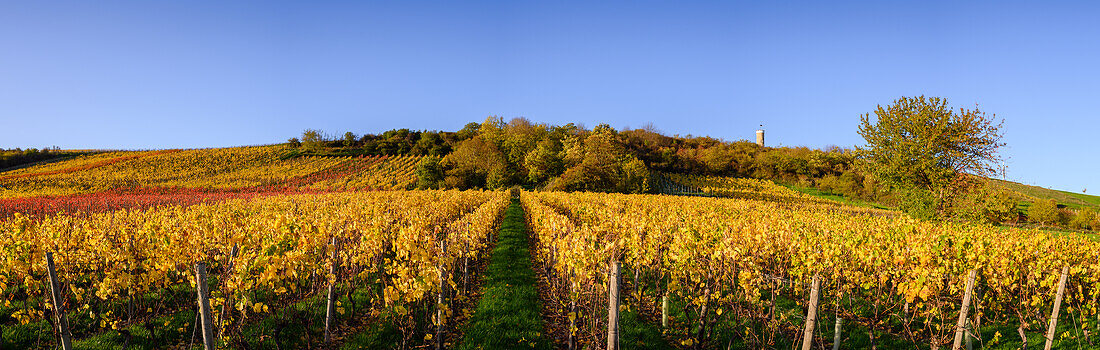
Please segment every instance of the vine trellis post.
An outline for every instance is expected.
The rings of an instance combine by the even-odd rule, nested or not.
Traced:
[[[1046,340],[1044,350],[1050,350],[1052,347],[1055,334],[1060,308],[1063,298],[1069,270],[1069,265],[1063,267],[1056,293],[1055,301],[1049,322],[1048,329],[1045,336]]]
[[[967,321],[968,313],[973,291],[976,275],[976,270],[969,270],[964,295],[956,327],[956,331],[952,347],[952,350],[959,350],[962,345],[964,334],[968,332],[967,328],[968,324]]]
[[[619,324],[619,299],[621,275],[621,264],[618,260],[611,262],[609,277],[608,276],[609,290],[608,321],[608,327],[607,350],[619,350],[619,337],[620,333]]]
[[[802,350],[810,350],[812,346],[813,334],[815,325],[817,318],[817,311],[820,293],[820,275],[816,273],[813,277],[807,314],[806,322],[803,334]]]
[[[61,287],[57,275],[53,259],[53,252],[46,252],[47,267],[54,313],[59,330],[61,344],[64,350],[72,350],[71,335],[67,318],[63,306]]]
[[[212,322],[211,308],[209,300],[209,287],[207,283],[207,272],[205,263],[200,262],[195,265],[196,279],[196,285],[197,299],[203,337],[204,350],[215,350],[215,345],[214,326]]]
[[[339,263],[338,258],[338,252],[340,247],[338,238],[333,236],[331,243],[332,248],[331,257],[331,264],[329,273],[333,280],[329,283],[327,295],[326,314],[324,329],[324,343],[331,343],[331,331],[334,321],[336,308],[335,291],[337,280],[337,271]]]

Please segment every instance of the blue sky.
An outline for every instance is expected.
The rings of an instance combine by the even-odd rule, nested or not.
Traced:
[[[523,116],[538,122],[639,127],[649,122],[667,134],[708,135],[729,140],[748,139],[760,123],[766,127],[770,144],[818,146],[861,144],[856,128],[860,115],[904,95],[946,96],[955,106],[975,106],[1004,119],[1008,179],[1066,190],[1100,193],[1097,132],[1100,122],[1100,6],[1087,2],[959,2],[919,1],[715,3],[648,2],[260,2],[29,2],[0,4],[0,147],[122,148],[127,149],[227,146],[281,142],[306,128],[375,133],[394,128],[454,130],[490,115]]]

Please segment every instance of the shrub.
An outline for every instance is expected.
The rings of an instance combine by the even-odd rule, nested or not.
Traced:
[[[936,201],[936,197],[929,191],[917,188],[910,188],[909,190],[896,192],[897,208],[917,219],[930,219],[936,217],[938,212],[938,207]]]
[[[628,157],[621,162],[621,177],[619,178],[618,191],[624,193],[650,193],[650,181],[651,173],[642,161],[632,157]]]
[[[440,158],[431,156],[423,157],[417,165],[415,172],[418,178],[416,187],[420,189],[430,189],[439,188],[443,182],[444,176]]]
[[[344,138],[343,142],[344,146],[349,147],[355,146],[357,138],[355,134],[349,131],[344,134]]]
[[[324,137],[323,133],[321,131],[312,129],[306,129],[303,133],[301,138],[301,142],[304,147],[308,150],[317,150],[323,147]]]
[[[1097,218],[1096,212],[1091,209],[1087,208],[1078,211],[1071,221],[1071,225],[1075,228],[1080,229],[1087,230],[1096,228],[1094,223],[1096,222]]]
[[[1060,212],[1054,199],[1042,200],[1041,199],[1034,202],[1028,210],[1028,214],[1030,221],[1044,225],[1049,224],[1053,224],[1059,221]]]

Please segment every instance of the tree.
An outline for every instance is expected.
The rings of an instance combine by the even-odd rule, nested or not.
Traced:
[[[563,174],[548,185],[549,189],[572,191],[596,191],[634,193],[649,192],[649,170],[643,162],[627,152],[617,133],[609,126],[602,123],[582,138],[580,134],[569,139],[565,153],[566,163],[571,165]]]
[[[302,133],[301,142],[304,149],[311,150],[315,150],[320,149],[323,145],[324,137],[321,131],[313,129],[307,129]]]
[[[952,210],[953,217],[970,221],[997,224],[1016,220],[1018,216],[1018,202],[1013,196],[1011,191],[995,186],[988,182],[984,182],[971,190],[960,198]]]
[[[477,135],[478,131],[481,125],[475,122],[471,122],[466,124],[463,128],[455,133],[456,141],[463,141],[471,138]]]
[[[649,193],[651,189],[650,184],[651,172],[642,161],[632,156],[627,156],[622,158],[621,165],[621,171],[619,175],[617,191],[623,193]]]
[[[449,151],[443,138],[436,132],[429,132],[425,131],[420,133],[420,137],[412,149],[413,154],[423,155],[442,156]]]
[[[481,123],[478,131],[478,135],[500,147],[502,146],[504,137],[504,129],[505,124],[502,117],[496,116],[489,116]]]
[[[553,177],[561,174],[564,169],[562,162],[561,155],[563,148],[561,141],[553,138],[548,138],[540,141],[534,150],[528,152],[524,160],[524,166],[527,170],[527,180],[531,183],[540,183]]]
[[[441,163],[441,159],[434,156],[427,156],[422,158],[415,169],[415,173],[418,179],[417,184],[417,189],[430,189],[439,188],[444,179],[444,173],[440,163]]]
[[[732,162],[733,157],[727,146],[722,144],[721,144],[710,147],[704,150],[701,159],[708,172],[714,174],[723,174],[727,172]]]
[[[440,165],[445,169],[446,177],[444,181],[447,187],[463,189],[482,187],[493,189],[504,186],[503,180],[505,179],[506,163],[505,157],[496,145],[479,135],[464,141],[457,146],[452,153],[445,157]]]
[[[962,193],[974,183],[969,175],[985,176],[994,173],[994,166],[1000,159],[998,151],[1003,145],[1001,128],[1003,121],[997,121],[994,115],[987,115],[978,109],[950,109],[945,98],[902,97],[886,107],[878,106],[872,119],[871,114],[862,115],[858,133],[866,140],[866,147],[857,147],[856,156],[863,160],[868,172],[900,199],[899,207],[919,216],[941,216],[950,205],[955,195]]]
[[[1028,215],[1032,222],[1033,222],[1045,225],[1054,223],[1058,221],[1060,216],[1060,212],[1054,199],[1050,199],[1044,200],[1040,199],[1033,203],[1028,211]]]
[[[350,147],[355,145],[357,138],[355,134],[349,131],[344,134],[343,142],[345,147]]]
[[[545,137],[547,133],[545,125],[536,125],[524,118],[515,118],[503,126],[504,135],[502,142],[502,152],[504,152],[509,163],[521,171],[525,161],[525,157],[534,149],[539,141]]]
[[[1095,211],[1089,208],[1084,208],[1077,211],[1077,213],[1074,217],[1072,223],[1075,228],[1087,230],[1090,229],[1095,229],[1094,224],[1097,218],[1097,215]]]
[[[301,146],[301,143],[298,138],[291,138],[287,140],[288,145],[293,148],[297,148]]]

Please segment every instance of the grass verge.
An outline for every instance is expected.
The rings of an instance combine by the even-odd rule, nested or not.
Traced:
[[[887,207],[876,203],[847,197],[812,187],[805,187],[791,184],[787,184],[776,182],[777,184],[808,195],[826,199],[852,206],[865,207],[888,210],[893,210],[894,208]]]
[[[493,349],[516,348],[550,349],[551,345],[546,339],[541,317],[535,275],[531,265],[530,255],[527,245],[527,230],[522,208],[517,200],[513,202],[506,211],[503,221],[498,243],[492,254],[489,264],[482,278],[482,296],[472,317],[464,330],[464,336],[457,349]]]

